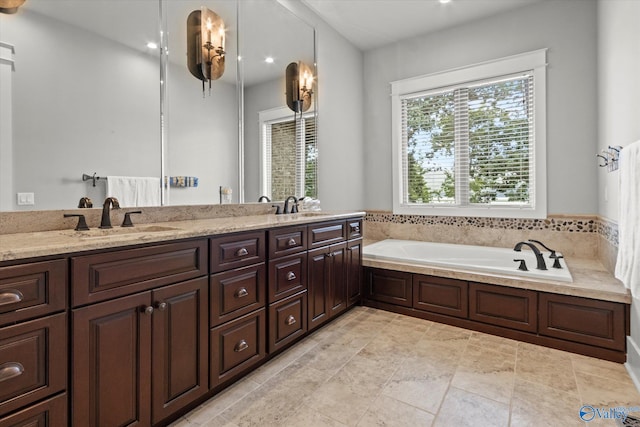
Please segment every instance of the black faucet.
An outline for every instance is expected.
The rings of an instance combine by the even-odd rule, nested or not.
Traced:
[[[539,245],[545,249],[546,250],[550,252],[549,258],[553,258],[552,259],[557,257],[556,251],[552,249],[551,249],[541,242],[537,240],[532,239],[528,239],[529,242],[535,243]]]
[[[259,197],[258,202],[260,203],[264,201],[268,203],[271,202],[271,199],[268,197],[264,195]]]
[[[533,244],[529,242],[523,242],[525,241],[515,244],[514,251],[520,252],[522,245],[526,245],[530,247],[534,253],[536,257],[537,261],[537,269],[542,270],[547,270],[546,264],[543,256],[539,249]]]
[[[292,213],[297,213],[298,211],[298,199],[294,196],[290,196],[285,199],[284,205],[284,209],[283,213],[285,214]],[[289,210],[289,201],[293,199],[293,205],[291,206],[291,210]]]
[[[110,217],[110,206],[114,209],[119,209],[120,207],[118,200],[114,197],[107,197],[104,202],[103,207],[101,222],[101,224],[99,228],[104,229],[112,228]]]

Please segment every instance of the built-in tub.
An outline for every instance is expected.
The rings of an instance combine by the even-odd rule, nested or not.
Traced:
[[[439,267],[449,267],[477,272],[482,272],[521,276],[523,277],[568,282],[574,282],[564,259],[560,259],[561,269],[552,268],[554,260],[549,258],[549,252],[543,252],[548,270],[538,270],[535,255],[527,246],[523,246],[521,252],[515,252],[513,249],[416,241],[388,239],[368,245],[363,248],[363,255],[373,259],[402,262],[407,262]],[[525,259],[528,271],[518,270],[519,263],[513,259]]]

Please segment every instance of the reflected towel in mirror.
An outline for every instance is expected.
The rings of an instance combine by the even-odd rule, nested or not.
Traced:
[[[121,207],[160,206],[160,178],[152,177],[107,176],[107,196],[117,198]]]

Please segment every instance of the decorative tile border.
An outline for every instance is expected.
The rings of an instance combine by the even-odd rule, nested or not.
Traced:
[[[618,242],[618,227],[616,223],[597,216],[571,217],[560,216],[542,219],[498,218],[466,217],[436,216],[408,215],[400,215],[385,211],[367,211],[365,221],[375,223],[411,224],[420,225],[444,225],[456,227],[469,227],[511,230],[541,230],[582,233],[596,233],[602,236],[617,248]]]

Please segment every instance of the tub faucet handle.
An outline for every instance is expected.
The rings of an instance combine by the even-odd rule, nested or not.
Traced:
[[[522,271],[528,271],[528,269],[526,265],[525,259],[515,259],[512,261],[516,262],[520,262],[518,269]]]
[[[561,255],[557,255],[555,258],[554,262],[552,267],[557,269],[561,269],[563,268],[561,264],[560,263],[560,259],[564,257]]]

